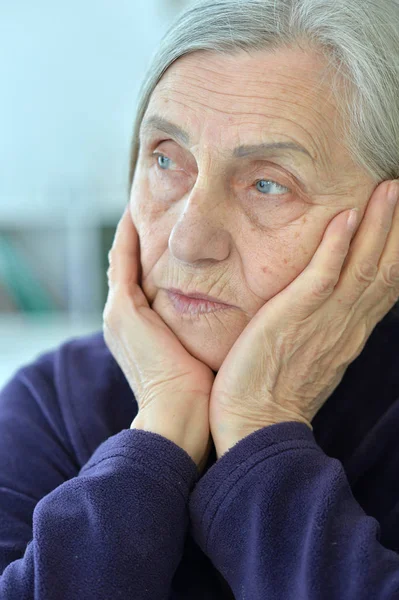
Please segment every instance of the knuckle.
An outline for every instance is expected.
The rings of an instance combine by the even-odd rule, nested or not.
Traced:
[[[370,262],[367,261],[363,262],[355,263],[353,270],[353,276],[356,281],[362,285],[369,284],[375,281],[378,273],[378,266]]]
[[[390,307],[393,307],[398,302],[399,298],[399,290],[397,285],[395,286],[391,286],[387,294]]]
[[[330,295],[333,291],[338,279],[324,275],[321,276],[317,277],[312,280],[311,289],[311,295],[318,297],[323,298]]]
[[[381,277],[385,285],[389,287],[397,286],[399,282],[399,263],[398,262],[394,263],[388,264],[383,264],[381,268]]]
[[[108,253],[108,261],[110,265],[113,259],[114,254],[114,250],[115,249],[111,248]]]
[[[106,276],[107,275],[108,284],[111,288],[111,286],[115,286],[116,282],[116,271],[115,267],[111,265],[107,270]]]

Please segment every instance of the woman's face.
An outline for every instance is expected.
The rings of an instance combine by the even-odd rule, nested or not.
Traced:
[[[224,56],[202,51],[181,57],[165,73],[153,92],[142,123],[156,116],[175,125],[175,131],[166,131],[160,123],[140,130],[140,151],[131,192],[130,209],[139,235],[142,272],[141,286],[152,308],[158,313],[190,353],[216,372],[241,332],[259,309],[294,280],[309,263],[333,217],[346,209],[359,206],[362,215],[376,185],[364,171],[353,163],[343,145],[339,116],[329,93],[328,79],[320,85],[324,65],[319,57],[294,49],[284,49],[274,54],[265,52]],[[188,293],[195,291],[215,297],[236,308],[192,316],[176,312],[166,290],[175,287]],[[301,145],[302,150],[273,147],[247,153],[242,147],[278,142]],[[184,137],[177,134],[177,127],[185,131]]]

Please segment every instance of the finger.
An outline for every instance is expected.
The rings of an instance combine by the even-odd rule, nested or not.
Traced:
[[[132,220],[129,207],[126,207],[117,227],[111,249],[108,254],[109,266],[107,273],[110,288],[122,287],[128,289],[133,285],[138,283],[139,273],[139,238],[134,224]]]
[[[394,284],[398,285],[399,275],[399,206],[398,200],[399,198],[399,180],[397,180],[395,184],[396,189],[395,192],[394,209],[393,213],[392,224],[380,263],[380,272],[387,286]],[[385,266],[385,271],[383,268]]]
[[[334,295],[341,310],[349,311],[363,295],[365,290],[375,279],[378,271],[378,264],[391,227],[394,209],[388,201],[387,193],[390,182],[383,182],[374,192],[366,207],[366,215],[361,223],[357,225],[354,231],[348,228],[347,221],[350,211],[341,212],[328,226],[321,242],[306,270],[294,281],[290,290],[291,299],[296,297],[295,318],[307,318],[318,308]],[[362,252],[364,257],[358,258]]]
[[[385,247],[392,228],[395,205],[390,199],[390,182],[383,182],[375,191],[366,208],[365,215],[348,252],[339,282],[335,290],[344,308],[351,307],[362,298],[362,303],[367,289],[374,290],[374,283],[379,275],[379,267]]]
[[[392,222],[387,241],[384,248],[378,267],[378,275],[373,285],[366,291],[362,300],[362,310],[367,313],[375,316],[377,322],[390,310],[397,301],[399,296],[399,206],[397,199],[394,208]],[[399,190],[399,181],[397,180],[396,184]]]
[[[285,289],[267,303],[270,310],[273,309],[273,317],[286,319],[288,314],[295,321],[305,319],[314,313],[318,308],[322,306],[331,295],[339,279],[340,274],[354,231],[348,228],[348,220],[351,210],[346,210],[335,217],[328,225],[320,244],[308,265]]]
[[[306,318],[329,299],[335,290],[338,284],[344,263],[359,220],[359,211],[355,213],[356,222],[351,227],[347,224],[352,210],[346,210],[338,215],[329,223],[321,242],[312,259],[300,278],[294,281],[295,286],[292,292],[299,301],[298,309],[300,318]]]

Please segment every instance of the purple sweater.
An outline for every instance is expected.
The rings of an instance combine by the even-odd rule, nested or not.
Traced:
[[[0,392],[0,600],[129,600],[194,599],[291,600],[377,600],[399,599],[399,320],[390,313],[375,328],[360,356],[350,365],[342,381],[313,420],[313,432],[303,423],[285,422],[263,428],[240,441],[216,462],[214,448],[201,479],[191,456],[164,436],[129,428],[137,412],[137,402],[123,374],[104,342],[102,332],[69,340],[16,371]]]

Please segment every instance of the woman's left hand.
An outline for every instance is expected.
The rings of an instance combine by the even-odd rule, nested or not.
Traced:
[[[261,307],[231,348],[219,370],[212,386],[209,409],[210,427],[218,458],[237,442],[251,433],[268,425],[285,421],[299,421],[311,426],[310,422],[341,381],[347,368],[360,354],[375,326],[391,309],[399,298],[399,212],[390,200],[390,182],[385,181],[376,188],[368,204],[365,215],[352,243],[353,232],[347,226],[348,211],[341,213],[330,222],[319,246],[309,264],[291,284]]]

